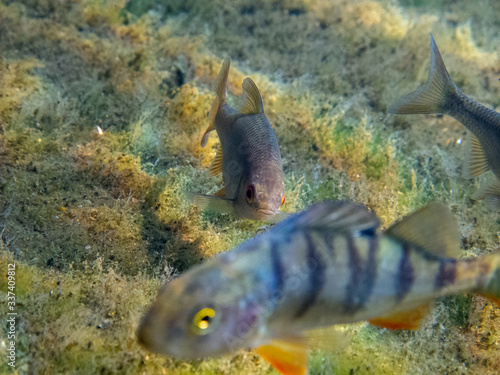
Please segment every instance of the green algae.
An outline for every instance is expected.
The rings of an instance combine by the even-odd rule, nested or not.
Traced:
[[[230,249],[259,231],[261,224],[201,211],[187,203],[183,191],[213,193],[221,187],[221,178],[210,177],[205,170],[215,155],[218,142],[214,135],[203,150],[199,144],[214,95],[211,85],[226,54],[233,59],[229,84],[230,101],[240,94],[243,77],[251,75],[261,91],[266,113],[276,132],[283,157],[286,183],[285,211],[294,212],[323,199],[351,199],[365,204],[379,215],[384,226],[431,201],[442,201],[451,206],[461,228],[464,256],[474,256],[498,248],[498,217],[470,198],[479,183],[460,179],[465,129],[452,119],[429,116],[387,116],[385,110],[391,102],[426,79],[429,56],[429,32],[433,32],[453,78],[466,93],[495,108],[500,102],[497,80],[499,26],[487,0],[473,6],[464,1],[330,1],[307,0],[267,1],[109,1],[83,0],[71,2],[27,1],[0,3],[0,213],[1,242],[0,265],[16,261],[17,308],[23,318],[17,327],[17,373],[118,373],[211,374],[276,373],[252,351],[243,351],[219,358],[186,362],[149,353],[137,345],[135,332],[139,319],[163,282],[219,252]],[[418,332],[390,332],[363,324],[341,327],[350,333],[348,344],[336,351],[315,350],[311,355],[311,373],[495,373],[499,365],[499,308],[480,297],[460,296],[439,300],[430,316]],[[5,275],[1,274],[0,314],[6,312]],[[1,346],[0,373],[10,372]],[[446,21],[435,16],[438,8]],[[491,27],[480,26],[485,18]]]

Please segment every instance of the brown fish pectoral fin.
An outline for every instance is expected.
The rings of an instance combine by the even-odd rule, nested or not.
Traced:
[[[222,173],[222,163],[223,157],[222,148],[220,147],[217,152],[215,157],[210,167],[209,171],[212,176],[215,176],[221,173]]]
[[[486,156],[482,147],[479,141],[476,136],[472,133],[468,131],[468,140],[467,145],[468,147],[463,174],[464,178],[469,179],[475,178],[486,172],[490,169]]]
[[[405,311],[400,311],[396,313],[389,315],[381,317],[370,319],[369,323],[376,326],[393,330],[415,330],[419,328],[423,320],[428,314],[430,310],[430,304],[425,304],[411,310]]]
[[[203,210],[208,209],[221,213],[234,213],[234,202],[233,200],[220,197],[206,195],[188,192],[185,192],[185,194],[190,201],[201,209]]]
[[[268,344],[260,346],[256,349],[257,353],[272,365],[276,370],[285,375],[308,375],[308,370],[307,366],[308,358],[308,354],[306,344],[304,339],[301,337],[300,338],[284,339],[274,339]]]

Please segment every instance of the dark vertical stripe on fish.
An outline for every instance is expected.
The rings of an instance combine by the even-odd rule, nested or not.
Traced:
[[[346,237],[351,275],[350,281],[346,288],[346,294],[344,304],[344,308],[347,313],[351,313],[355,312],[364,306],[373,290],[377,273],[377,267],[378,239],[376,236],[368,237],[369,243],[368,255],[365,262],[361,259],[357,248],[351,235],[349,233]]]
[[[317,251],[313,242],[309,234],[304,234],[307,245],[307,254],[306,258],[307,268],[307,272],[309,276],[309,290],[304,301],[295,314],[294,318],[301,318],[313,305],[321,292],[326,280],[325,277],[325,272],[326,266],[321,256]]]
[[[355,310],[355,306],[358,302],[356,297],[354,294],[360,281],[362,269],[361,260],[359,256],[358,250],[355,246],[351,234],[347,234],[346,237],[347,248],[347,252],[349,259],[349,267],[351,274],[350,281],[347,285],[345,295],[344,308],[346,312],[351,312]]]
[[[278,242],[271,240],[271,245],[270,249],[272,265],[274,280],[274,290],[272,294],[279,300],[282,297],[284,288],[284,270],[283,265],[280,258],[278,246],[279,246]]]
[[[396,279],[395,285],[397,285],[397,290],[396,295],[398,300],[402,300],[410,291],[415,279],[414,270],[412,263],[411,265],[409,246],[405,241],[402,245],[402,253],[401,258],[399,263],[398,272]]]
[[[335,254],[334,241],[335,236],[330,232],[328,232],[323,236],[325,244],[326,249],[329,256],[333,259]]]
[[[361,307],[367,302],[373,290],[375,284],[375,280],[377,275],[378,266],[377,257],[379,246],[378,240],[378,236],[373,231],[373,234],[369,236],[369,247],[368,258],[365,266],[363,284],[359,290]]]
[[[454,259],[441,259],[439,262],[439,269],[435,281],[435,288],[437,289],[445,287],[454,283],[456,276],[456,265],[457,261]]]

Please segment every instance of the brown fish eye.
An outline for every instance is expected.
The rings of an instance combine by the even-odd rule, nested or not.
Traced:
[[[253,185],[249,185],[247,188],[246,195],[247,201],[248,203],[252,203],[254,199],[254,193],[255,195],[254,187]]]
[[[194,332],[199,335],[205,335],[211,332],[214,328],[213,324],[216,314],[214,309],[210,308],[204,308],[196,313],[192,321],[193,327]]]
[[[283,194],[281,202],[281,206],[284,205],[285,201],[285,195]]]

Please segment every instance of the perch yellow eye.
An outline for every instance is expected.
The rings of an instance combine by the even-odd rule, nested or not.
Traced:
[[[213,327],[213,322],[216,314],[214,309],[210,308],[203,308],[194,316],[193,320],[194,332],[200,335],[204,335],[212,331]]]

